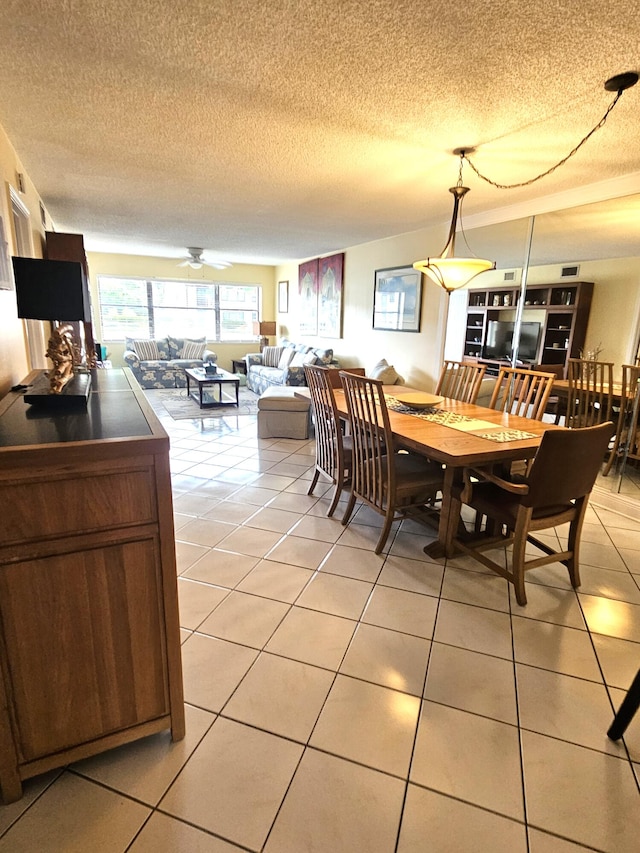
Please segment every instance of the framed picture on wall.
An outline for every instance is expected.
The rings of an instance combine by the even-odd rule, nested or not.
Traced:
[[[420,332],[422,286],[422,273],[409,266],[379,269],[375,271],[374,294],[373,329],[409,332]]]
[[[318,260],[317,258],[299,265],[299,312],[300,320],[299,331],[301,335],[317,335],[318,331]]]
[[[323,337],[340,338],[342,333],[342,304],[343,282],[344,252],[319,259],[318,284],[318,334]]]
[[[289,287],[289,281],[280,281],[278,284],[278,313],[288,313]]]

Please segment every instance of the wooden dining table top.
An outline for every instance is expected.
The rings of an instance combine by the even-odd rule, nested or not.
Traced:
[[[569,381],[565,379],[555,379],[551,391],[551,395],[561,396],[565,398],[568,396],[569,386]],[[619,403],[622,395],[622,384],[619,382],[613,382],[612,387],[612,401],[618,403]]]
[[[413,414],[407,414],[389,409],[389,419],[394,438],[399,447],[419,453],[445,465],[443,495],[437,541],[424,549],[431,557],[450,556],[458,518],[451,517],[451,504],[449,498],[451,486],[462,478],[462,468],[470,466],[477,467],[501,464],[534,457],[544,432],[549,429],[564,429],[554,424],[522,417],[444,397],[435,408],[448,412],[452,412],[491,424],[495,432],[506,430],[518,430],[531,434],[531,437],[499,442],[490,440],[472,432],[464,432],[449,426],[426,420]],[[402,386],[382,386],[386,397],[421,392]],[[339,414],[349,417],[344,392],[340,390],[333,390]],[[296,394],[310,396],[309,388],[296,388]],[[478,432],[489,433],[490,427],[484,427]]]
[[[395,438],[402,447],[426,455],[435,460],[453,467],[479,466],[496,462],[530,458],[535,454],[543,434],[549,428],[555,429],[560,428],[553,424],[509,414],[448,398],[444,398],[435,408],[483,421],[493,425],[496,432],[504,430],[518,430],[529,433],[535,437],[512,441],[498,442],[484,438],[471,432],[463,432],[446,425],[432,422],[418,416],[389,410],[390,423]],[[421,393],[405,386],[382,386],[386,397],[394,397],[398,394]],[[343,390],[334,390],[338,411],[347,418],[348,412]],[[479,432],[483,433],[491,430],[482,428]]]

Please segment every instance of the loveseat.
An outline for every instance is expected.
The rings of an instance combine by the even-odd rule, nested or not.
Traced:
[[[125,339],[125,351],[123,357],[125,365],[130,368],[141,387],[145,389],[186,387],[184,367],[202,367],[204,362],[215,362],[217,358],[215,353],[206,349],[206,339],[175,338],[168,336],[164,338],[152,340]]]
[[[304,344],[297,344],[284,339],[278,347],[265,347],[261,353],[250,353],[245,356],[247,383],[249,389],[260,395],[270,386],[306,386],[304,364],[316,364],[333,367],[339,367],[338,361],[333,359],[333,349],[314,348]]]

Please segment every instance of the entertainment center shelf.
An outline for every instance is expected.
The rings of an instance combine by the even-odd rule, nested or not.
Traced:
[[[533,364],[562,366],[566,373],[567,359],[579,357],[584,345],[593,292],[593,282],[572,282],[543,285],[531,285],[526,288],[522,316],[519,360]],[[485,362],[491,367],[504,363],[510,358],[514,322],[521,293],[519,286],[469,290],[468,296],[464,350],[464,359]]]

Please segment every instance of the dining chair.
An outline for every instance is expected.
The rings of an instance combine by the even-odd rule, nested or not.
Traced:
[[[374,552],[379,554],[384,547],[394,521],[404,517],[434,517],[435,511],[431,505],[443,483],[443,467],[417,454],[395,451],[389,415],[381,381],[341,371],[340,376],[344,390],[351,432],[353,461],[352,465],[351,492],[342,522],[347,525],[358,499],[385,518]]]
[[[620,405],[614,441],[607,461],[603,470],[603,476],[608,476],[615,460],[627,455],[637,458],[640,438],[638,434],[638,429],[640,386],[640,366],[634,365],[622,365],[622,380],[620,398]]]
[[[328,376],[332,389],[336,390],[337,389],[342,390],[342,384],[339,376],[340,370],[339,368],[328,368]],[[357,375],[365,375],[365,369],[358,367],[353,368],[341,368]]]
[[[481,384],[487,368],[486,364],[477,364],[469,362],[463,362],[444,360],[443,365],[435,391],[435,394],[469,403],[475,404],[480,390]]]
[[[490,534],[468,542],[460,536],[454,541],[455,547],[514,584],[517,604],[526,605],[525,572],[550,563],[562,562],[567,568],[573,588],[580,586],[579,567],[579,552],[581,532],[589,497],[614,428],[611,421],[596,426],[572,430],[551,428],[545,432],[528,474],[507,480],[490,469],[465,468],[462,484],[455,484],[450,495],[458,513],[462,503],[475,509],[477,515],[485,515],[496,523]],[[556,551],[548,544],[532,536],[533,532],[561,525],[569,522],[568,544],[565,550]],[[498,545],[513,545],[510,569],[488,557],[483,551]],[[527,542],[544,552],[544,556],[525,560]]]
[[[334,396],[331,374],[338,372],[321,366],[305,365],[304,370],[306,381],[310,391],[312,411],[314,417],[316,453],[315,470],[307,494],[311,496],[321,474],[326,475],[335,486],[331,503],[326,516],[332,516],[338,503],[342,491],[350,482],[352,463],[352,454],[351,437],[344,435]]]
[[[597,361],[589,359],[569,359],[567,376],[568,384],[566,427],[577,428],[590,426],[610,420],[612,404],[613,363]]]
[[[547,404],[555,377],[554,373],[537,371],[527,369],[502,367],[500,371],[489,404],[489,408],[536,420],[541,420]]]
[[[562,417],[566,417],[566,398],[558,395],[553,395],[553,389],[549,397],[543,413],[554,416],[554,424],[559,424]],[[564,364],[535,364],[532,368],[533,371],[553,373],[555,378],[560,380],[564,379],[565,369]]]

